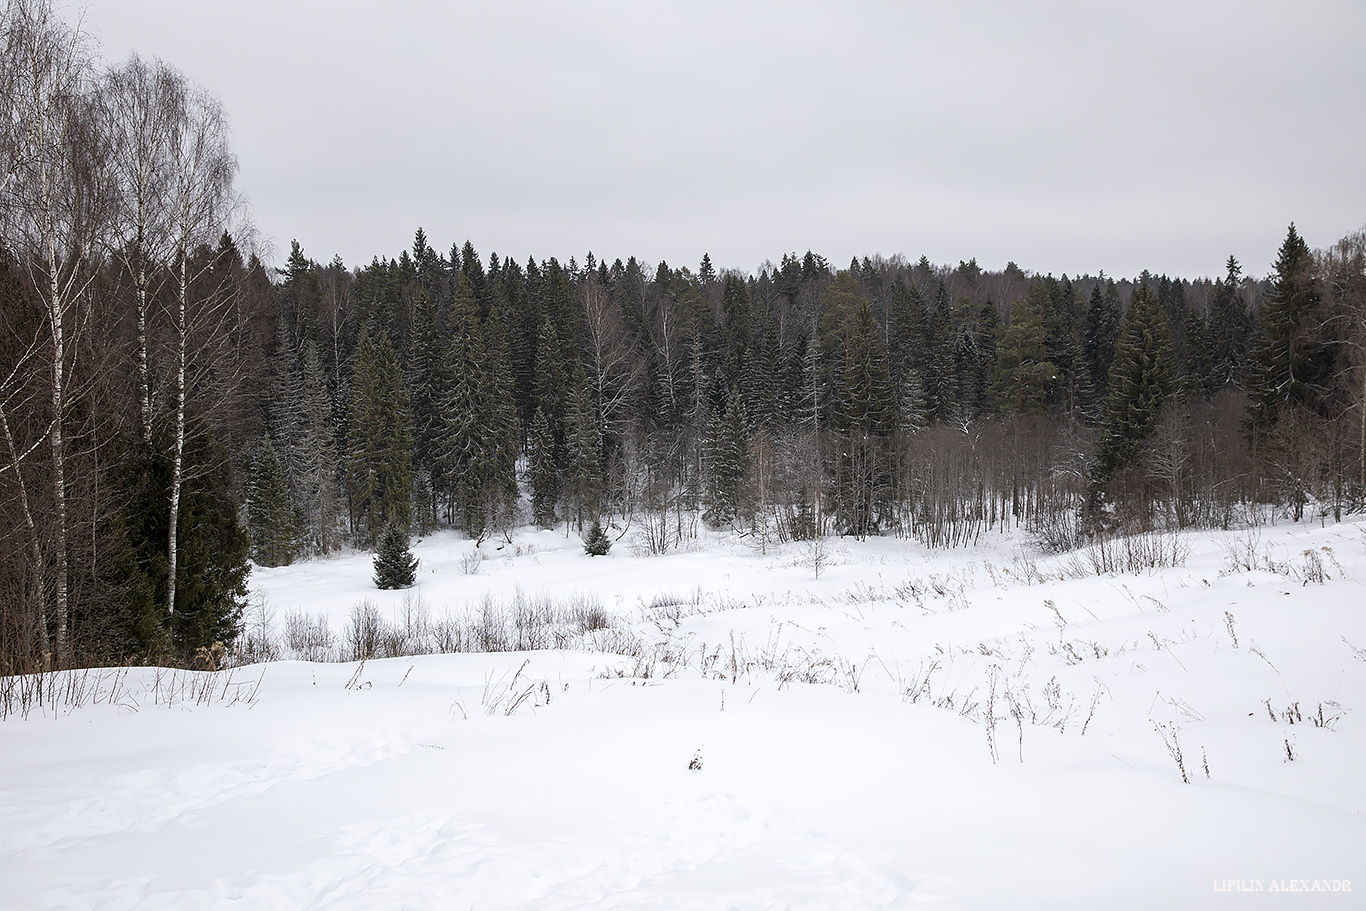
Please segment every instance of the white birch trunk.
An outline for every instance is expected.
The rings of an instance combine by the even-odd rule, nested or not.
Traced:
[[[167,618],[174,616],[178,559],[178,517],[180,504],[185,436],[187,335],[187,305],[189,290],[188,251],[182,251],[180,267],[180,281],[177,323],[176,372],[176,400],[169,514],[167,604]]]

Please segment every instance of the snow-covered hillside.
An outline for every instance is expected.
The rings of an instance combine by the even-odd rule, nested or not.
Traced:
[[[855,908],[1357,907],[1366,888],[1366,524],[1352,523],[1148,537],[1066,556],[1041,556],[1021,539],[997,538],[971,550],[933,551],[892,539],[760,549],[732,536],[705,539],[697,551],[641,556],[623,539],[606,558],[587,558],[577,537],[526,530],[501,547],[441,534],[416,543],[419,586],[405,593],[374,590],[368,554],[254,572],[250,636],[258,653],[285,659],[218,672],[110,671],[4,684],[0,709],[0,908],[145,909]],[[520,645],[536,650],[417,655],[339,662],[359,649],[391,653]]]

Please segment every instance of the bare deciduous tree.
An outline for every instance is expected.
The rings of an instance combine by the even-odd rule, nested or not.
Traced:
[[[58,664],[70,664],[68,597],[67,445],[64,433],[70,383],[79,337],[88,322],[92,251],[97,247],[104,224],[102,170],[105,154],[90,98],[91,64],[82,33],[61,23],[44,0],[12,0],[5,11],[4,111],[0,111],[3,134],[3,202],[0,207],[5,237],[43,311],[44,337],[33,358],[23,357],[29,366],[47,361],[50,424],[45,435],[50,449],[51,519],[46,558],[54,567],[52,596]],[[10,446],[11,461],[18,475],[18,451]],[[47,618],[40,615],[39,629],[45,631]]]
[[[189,87],[185,93],[185,104],[173,124],[170,160],[169,218],[175,259],[176,287],[173,322],[174,415],[172,425],[168,558],[167,616],[174,615],[178,553],[178,520],[184,472],[188,396],[191,390],[190,355],[194,345],[226,337],[232,311],[222,287],[208,280],[224,251],[222,244],[205,256],[196,254],[214,249],[216,240],[225,233],[237,206],[232,184],[238,165],[229,147],[226,118],[219,101],[205,90]],[[197,371],[206,371],[212,358],[195,362]]]
[[[106,74],[100,94],[100,108],[110,134],[110,168],[115,197],[111,210],[114,256],[132,284],[135,298],[137,386],[141,432],[144,445],[152,445],[153,413],[149,342],[149,308],[166,276],[174,251],[171,211],[173,148],[186,103],[185,79],[160,61],[149,63],[134,55],[128,62]]]

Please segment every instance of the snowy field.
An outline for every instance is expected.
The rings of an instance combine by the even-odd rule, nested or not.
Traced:
[[[365,553],[253,573],[250,634],[260,654],[282,659],[211,674],[143,669],[7,682],[0,703],[0,907],[7,909],[373,909],[1358,908],[1366,901],[1366,523],[1161,536],[1063,556],[1043,556],[1022,538],[994,538],[973,549],[934,552],[894,539],[761,549],[752,541],[716,535],[694,551],[646,557],[622,539],[607,558],[587,558],[576,535],[524,531],[500,547],[443,534],[415,543],[420,582],[411,592],[376,592]],[[340,660],[372,647],[382,653],[523,646],[531,650]]]

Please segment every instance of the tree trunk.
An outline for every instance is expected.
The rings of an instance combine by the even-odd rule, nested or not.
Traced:
[[[149,348],[147,322],[148,304],[148,280],[145,264],[140,263],[137,278],[137,304],[136,323],[138,353],[138,390],[142,439],[144,444],[150,446],[152,439],[152,423],[150,385]]]
[[[28,496],[27,487],[20,471],[21,457],[18,453],[6,415],[0,408],[0,424],[5,436],[20,498],[21,509],[29,539],[34,575],[34,618],[36,625],[34,637],[43,670],[48,670],[51,664],[52,654],[47,632],[48,619],[44,581],[44,563],[40,541]]]
[[[174,616],[178,559],[178,541],[177,530],[182,480],[183,456],[185,437],[187,334],[187,304],[189,289],[188,262],[188,249],[181,252],[179,300],[177,321],[176,402],[170,495],[168,543],[167,618]]]
[[[68,622],[67,506],[65,492],[65,452],[63,432],[64,402],[64,313],[62,289],[58,277],[59,259],[56,248],[56,229],[49,216],[47,235],[49,280],[49,325],[53,342],[53,356],[51,378],[52,427],[50,434],[53,470],[52,479],[56,525],[53,548],[56,567],[54,586],[54,609],[57,627],[56,634],[57,661],[60,667],[69,667],[71,662]],[[48,175],[44,168],[44,181]]]

